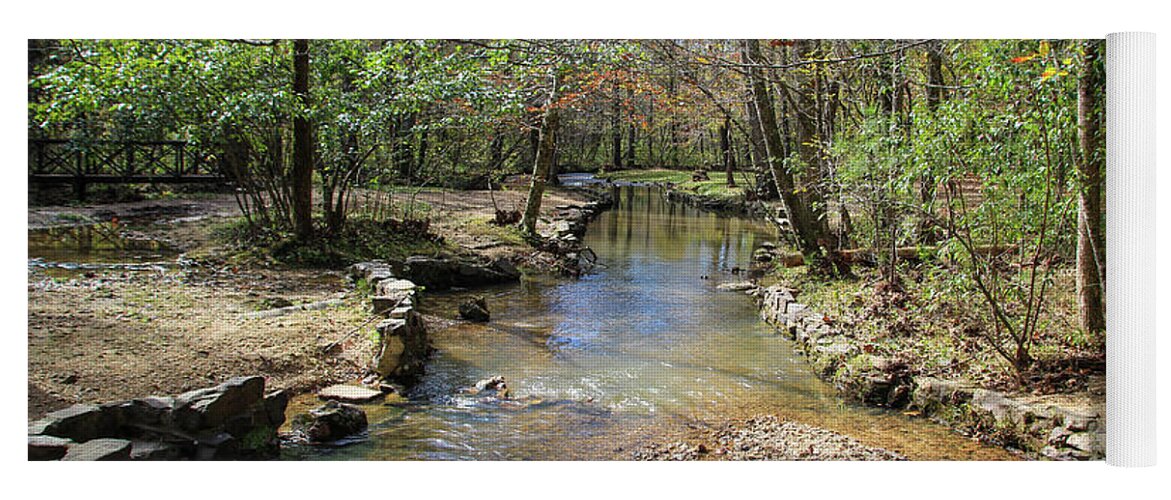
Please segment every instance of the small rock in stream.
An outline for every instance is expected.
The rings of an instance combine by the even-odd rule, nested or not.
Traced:
[[[481,380],[476,383],[475,387],[467,391],[473,394],[482,394],[494,391],[495,398],[504,399],[508,398],[510,393],[505,380],[502,376],[495,376],[490,378]],[[490,396],[491,394],[484,394]]]
[[[362,386],[346,384],[338,384],[321,389],[317,394],[319,398],[327,400],[333,400],[348,403],[368,403],[384,396],[382,391]]]
[[[717,289],[724,291],[743,291],[751,289],[756,287],[756,285],[749,281],[741,281],[739,282],[734,282],[724,283],[717,286]]]

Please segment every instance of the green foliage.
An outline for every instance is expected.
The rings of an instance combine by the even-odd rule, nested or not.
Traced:
[[[401,204],[387,193],[438,188],[497,189],[508,175],[532,170],[536,129],[547,110],[561,114],[555,154],[560,167],[588,170],[622,159],[625,166],[664,167],[607,173],[614,180],[673,183],[677,189],[726,200],[742,197],[764,162],[748,140],[753,124],[744,105],[747,85],[738,41],[723,40],[315,40],[310,43],[311,88],[308,107],[292,94],[292,43],[279,40],[62,40],[45,42],[43,56],[30,60],[28,123],[30,136],[72,138],[77,149],[101,139],[182,139],[218,152],[219,163],[232,174],[249,227],[241,241],[260,242],[251,252],[277,261],[329,265],[360,257],[389,257],[409,248],[425,253],[445,246],[394,221],[426,219],[426,204]],[[811,199],[811,216],[838,232],[820,239],[875,251],[883,280],[895,286],[910,274],[896,248],[914,247],[917,258],[942,267],[922,271],[951,288],[931,292],[982,298],[983,343],[1023,369],[1031,346],[1055,327],[1046,314],[1057,279],[1051,270],[1075,256],[1076,193],[1087,187],[1078,174],[1077,75],[1087,69],[1077,41],[1011,40],[925,41],[841,40],[807,44],[769,43],[761,50],[782,136],[773,154],[801,197]],[[289,236],[291,121],[306,116],[313,122],[323,239],[294,243]],[[509,229],[470,219],[465,229],[522,244]],[[738,188],[727,188],[720,172],[724,158],[736,160]],[[691,169],[709,170],[712,181],[691,181]],[[1096,341],[1068,333],[1069,343],[1088,346]],[[717,131],[728,126],[730,141]]]

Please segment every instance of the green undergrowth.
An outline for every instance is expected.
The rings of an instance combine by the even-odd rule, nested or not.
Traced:
[[[1086,386],[1088,376],[1102,375],[1093,370],[1066,368],[1071,360],[1096,359],[1104,354],[1104,339],[1091,338],[1078,329],[1075,287],[1072,277],[1058,274],[1052,285],[1049,298],[1038,319],[1041,327],[1031,352],[1037,361],[1021,383],[1011,366],[992,349],[991,333],[995,327],[987,305],[969,283],[942,263],[905,264],[898,274],[904,277],[901,289],[891,291],[885,287],[874,269],[855,265],[855,277],[839,279],[808,272],[806,267],[773,269],[760,283],[765,286],[780,284],[797,290],[797,300],[824,317],[835,328],[848,332],[861,353],[906,361],[917,374],[954,379],[964,379],[991,389],[1048,393],[1077,391]]]
[[[351,217],[337,234],[324,235],[319,225],[317,236],[306,242],[298,241],[290,231],[252,227],[240,219],[216,228],[212,236],[226,246],[226,260],[243,263],[264,263],[313,268],[340,268],[356,262],[370,260],[401,261],[412,255],[436,255],[455,250],[452,246],[430,231],[426,221],[403,221],[395,219],[377,220],[361,217]]]

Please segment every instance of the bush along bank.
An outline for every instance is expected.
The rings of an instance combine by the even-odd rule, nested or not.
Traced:
[[[796,291],[780,285],[748,290],[759,302],[761,318],[776,327],[794,341],[807,358],[819,377],[832,384],[848,398],[874,406],[913,411],[1002,446],[1018,449],[1035,456],[1058,460],[1101,460],[1105,454],[1105,416],[1049,404],[1038,404],[962,381],[948,380],[913,373],[906,364],[898,360],[869,354],[850,333],[795,299]]]

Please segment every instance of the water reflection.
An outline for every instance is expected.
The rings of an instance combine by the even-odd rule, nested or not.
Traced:
[[[134,260],[140,261],[172,257],[178,254],[176,250],[156,240],[131,231],[113,223],[92,224],[33,229],[28,230],[28,247],[29,257],[51,262],[96,263],[119,263]]]

